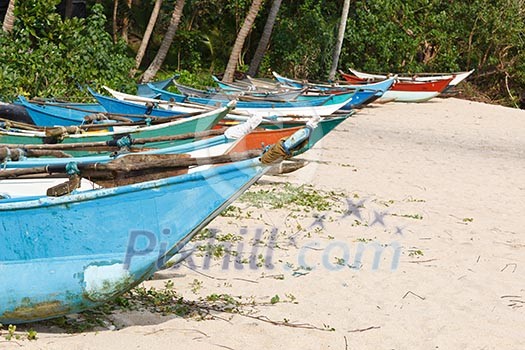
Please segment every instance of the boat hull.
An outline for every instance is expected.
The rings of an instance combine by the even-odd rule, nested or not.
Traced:
[[[108,131],[89,134],[68,135],[60,142],[66,144],[71,144],[89,142],[95,142],[108,141],[123,135],[129,134],[135,139],[174,135],[199,132],[211,129],[223,118],[227,115],[228,109],[223,108],[193,117],[184,118],[163,124],[159,124],[147,127],[128,129],[112,132]],[[24,133],[9,131],[0,131],[0,143],[20,145],[25,144],[44,144],[44,134]],[[145,147],[160,148],[188,143],[194,141],[191,139],[167,141],[148,143]],[[90,152],[84,151],[68,151],[68,153],[77,156],[87,155]]]
[[[44,127],[49,126],[66,126],[79,125],[83,123],[86,116],[105,111],[101,105],[97,104],[82,104],[78,103],[74,104],[47,103],[41,105],[30,102],[22,96],[18,96],[18,100],[14,103],[24,107],[35,125]],[[68,108],[67,106],[72,107],[74,108]]]
[[[197,232],[216,216],[266,171],[257,159],[253,159],[182,176],[115,188],[97,190],[55,198],[41,198],[10,200],[0,200],[0,214],[2,218],[0,233],[3,237],[3,247],[0,253],[0,322],[5,324],[30,322],[82,311],[104,303],[125,292],[150,276],[178,251]]]

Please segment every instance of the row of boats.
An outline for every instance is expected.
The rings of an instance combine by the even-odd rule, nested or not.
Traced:
[[[20,96],[16,103],[26,109],[34,124],[4,118],[0,118],[0,233],[3,238],[3,247],[0,251],[0,323],[20,323],[50,318],[95,307],[125,292],[149,277],[171,259],[180,260],[179,251],[192,237],[262,176],[279,165],[280,171],[294,170],[303,165],[292,158],[308,150],[360,108],[374,101],[419,101],[428,100],[456,84],[457,75],[420,79],[360,76],[355,72],[350,75],[351,84],[314,83],[286,78],[274,73],[275,81],[249,78],[229,84],[217,81],[219,88],[200,90],[179,84],[172,79],[137,86],[137,94],[130,95],[105,87],[106,95],[87,89],[97,102],[91,104],[41,99],[30,101]],[[173,83],[180,93],[167,90]],[[289,170],[281,166],[288,161]]]

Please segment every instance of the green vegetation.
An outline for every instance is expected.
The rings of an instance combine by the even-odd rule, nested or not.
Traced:
[[[129,79],[128,73],[134,62],[127,53],[126,45],[121,41],[114,45],[110,36],[105,30],[106,19],[101,5],[96,5],[91,8],[91,15],[85,19],[72,19],[64,21],[54,10],[54,6],[61,1],[55,0],[29,0],[18,2],[15,8],[16,21],[14,30],[11,35],[0,32],[0,67],[0,100],[11,100],[20,94],[43,97],[65,97],[73,99],[79,99],[87,95],[76,86],[88,84],[95,86],[102,84],[118,87],[134,86],[133,82]]]
[[[422,256],[425,254],[421,251],[423,250],[415,249],[410,249],[408,250],[409,252],[408,256],[413,257],[417,257]]]
[[[7,328],[7,332],[3,331],[3,326],[0,322],[0,335],[3,336],[6,341],[19,340],[25,339],[30,341],[33,340],[37,340],[38,338],[38,334],[34,329],[30,328],[24,333],[26,334],[21,334],[19,330],[19,332],[17,332],[17,326],[15,325],[8,325]]]
[[[344,70],[351,66],[362,70],[409,73],[422,72],[448,72],[475,68],[476,72],[462,87],[463,94],[512,106],[525,105],[525,6],[523,1],[496,0],[489,2],[482,0],[462,1],[380,0],[375,1],[352,0],[339,67]],[[84,98],[86,94],[77,88],[77,84],[105,85],[131,92],[134,86],[129,73],[155,1],[134,1],[130,10],[121,4],[115,25],[121,30],[123,16],[130,19],[127,44],[116,32],[117,42],[112,41],[113,23],[105,20],[113,17],[113,0],[87,0],[89,17],[85,19],[62,19],[54,10],[60,0],[30,0],[17,2],[14,31],[10,34],[0,33],[0,98],[7,101],[19,94],[46,97]],[[203,87],[213,85],[210,74],[224,72],[235,39],[251,3],[247,0],[187,0],[180,23],[158,79],[177,73],[181,73],[181,82]],[[269,76],[271,69],[301,79],[327,80],[340,15],[341,1],[301,0],[283,0],[269,45],[259,71],[261,75]],[[164,2],[140,69],[134,76],[135,80],[154,58],[168,27],[173,9],[173,2]],[[261,36],[271,3],[265,2],[247,39],[239,64],[239,71],[246,71]]]
[[[422,220],[423,218],[423,216],[419,214],[402,214],[392,213],[389,215],[394,216],[408,218],[419,220]]]
[[[286,182],[283,186],[274,187],[270,190],[262,189],[248,191],[239,198],[241,202],[249,203],[254,206],[260,208],[268,206],[272,209],[286,208],[295,209],[300,207],[307,211],[311,209],[319,211],[329,210],[333,205],[335,200],[344,195],[333,192],[322,192],[315,189],[311,186],[307,185],[296,186]]]

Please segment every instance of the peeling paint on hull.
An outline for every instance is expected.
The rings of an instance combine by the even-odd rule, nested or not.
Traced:
[[[148,277],[180,249],[197,232],[216,216],[265,172],[268,167],[261,166],[257,158],[191,174],[110,189],[101,189],[55,198],[41,197],[0,200],[0,236],[4,238],[0,255],[0,323],[22,323],[55,317],[88,309],[103,303],[128,290]]]

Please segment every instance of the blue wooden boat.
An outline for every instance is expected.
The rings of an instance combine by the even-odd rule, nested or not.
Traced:
[[[360,108],[365,105],[369,103],[377,98],[382,95],[381,91],[365,89],[355,89],[355,92],[352,97],[346,105],[341,108],[341,110],[349,110],[357,108]],[[311,95],[305,94],[307,95],[302,95],[297,99],[304,100],[316,97],[318,95]]]
[[[328,84],[303,82],[301,81],[284,77],[273,71],[273,74],[277,81],[292,87],[301,87],[303,88],[308,87],[314,90],[323,91],[328,93],[332,93],[335,91],[344,91],[356,89],[366,89],[380,91],[384,93],[390,89],[395,82],[395,78],[394,77],[386,79],[382,81],[374,83],[355,85],[357,84],[347,84],[343,85],[339,84]]]
[[[51,103],[38,104],[29,102],[25,97],[19,96],[15,103],[24,107],[36,126],[65,126],[78,125],[83,123],[86,116],[100,112],[105,112],[104,108],[98,104],[73,104]]]
[[[70,134],[62,135],[56,142],[64,144],[89,143],[95,142],[108,141],[130,134],[133,139],[150,138],[200,132],[211,129],[233,109],[233,101],[231,106],[220,108],[201,114],[180,118],[163,123],[146,126],[121,127],[117,128],[109,127],[110,130],[101,130],[76,134]],[[45,144],[48,139],[44,131],[38,132],[18,130],[12,127],[8,130],[0,128],[0,143],[7,145]],[[155,148],[159,148],[191,142],[193,138],[189,138],[184,140],[167,140],[156,142],[148,143],[146,147]],[[89,154],[88,150],[74,150],[67,153],[79,156]]]
[[[228,100],[237,99],[241,101],[262,101],[260,100],[276,102],[295,101],[306,89],[287,91],[235,91],[215,89],[202,90],[176,83],[174,83],[175,87],[186,97],[196,97],[212,99]]]
[[[0,200],[0,234],[3,240],[0,252],[0,322],[6,324],[36,321],[82,311],[102,304],[127,291],[149,277],[184,246],[198,231],[204,227],[262,175],[268,168],[257,158],[211,168],[200,172],[113,188],[92,190],[59,197],[27,197]]]
[[[137,84],[137,95],[151,98],[155,98],[156,97],[156,93],[150,89],[147,83],[139,83],[141,84]],[[174,80],[178,78],[179,76],[178,74],[174,75],[174,76],[164,80],[159,81],[151,82],[149,84],[151,84],[157,88],[164,89],[168,88],[169,86],[173,84]]]
[[[283,102],[250,102],[238,101],[236,107],[236,111],[245,112],[251,115],[260,115],[264,117],[293,115],[300,116],[311,116],[315,115],[324,116],[330,115],[343,107],[350,102],[356,92],[354,91],[328,95],[318,98],[318,97],[311,98],[315,103],[311,101]],[[203,99],[191,97],[187,97],[188,101],[201,104],[210,105],[223,105],[229,101],[222,100]],[[185,96],[162,90],[151,87],[154,91],[159,92],[161,99],[168,100],[174,100],[178,97]]]
[[[197,106],[190,106],[192,105],[183,106],[177,105],[176,101],[167,108],[161,108],[157,106],[146,106],[146,102],[142,102],[142,99],[138,96],[137,100],[134,102],[123,100],[99,94],[89,88],[87,89],[95,99],[110,113],[136,115],[148,115],[160,117],[166,117],[207,110]],[[138,120],[138,118],[129,118],[133,120]],[[162,103],[166,101],[158,101]]]
[[[311,99],[294,101],[276,101],[268,102],[263,100],[259,101],[238,101],[236,107],[237,109],[241,110],[249,108],[258,108],[262,109],[271,108],[280,108],[309,107],[324,105],[330,98],[329,94],[328,96],[317,96]],[[151,89],[159,94],[159,98],[166,101],[175,100],[183,98],[187,101],[203,105],[222,106],[226,105],[230,101],[229,99],[207,98],[188,96],[178,94],[150,86]]]
[[[270,130],[254,131],[249,134],[244,136],[242,140],[238,140],[221,135],[189,143],[130,154],[193,154],[193,153],[210,155],[218,155],[228,151],[228,147],[233,146],[233,143],[242,143],[241,151],[245,151],[260,148],[262,143],[265,145],[272,144],[284,136],[288,136],[300,126],[295,127],[291,127],[289,132],[277,134]],[[64,166],[72,162],[85,164],[106,163],[115,159],[115,156],[105,155],[93,155],[89,156],[68,158],[27,158],[17,161],[6,161],[2,164],[4,169],[15,169],[30,168],[46,166]],[[321,120],[313,130],[306,149],[310,149],[319,141],[345,120],[347,119],[350,114],[344,116]],[[125,157],[129,154],[123,154],[118,157]]]

